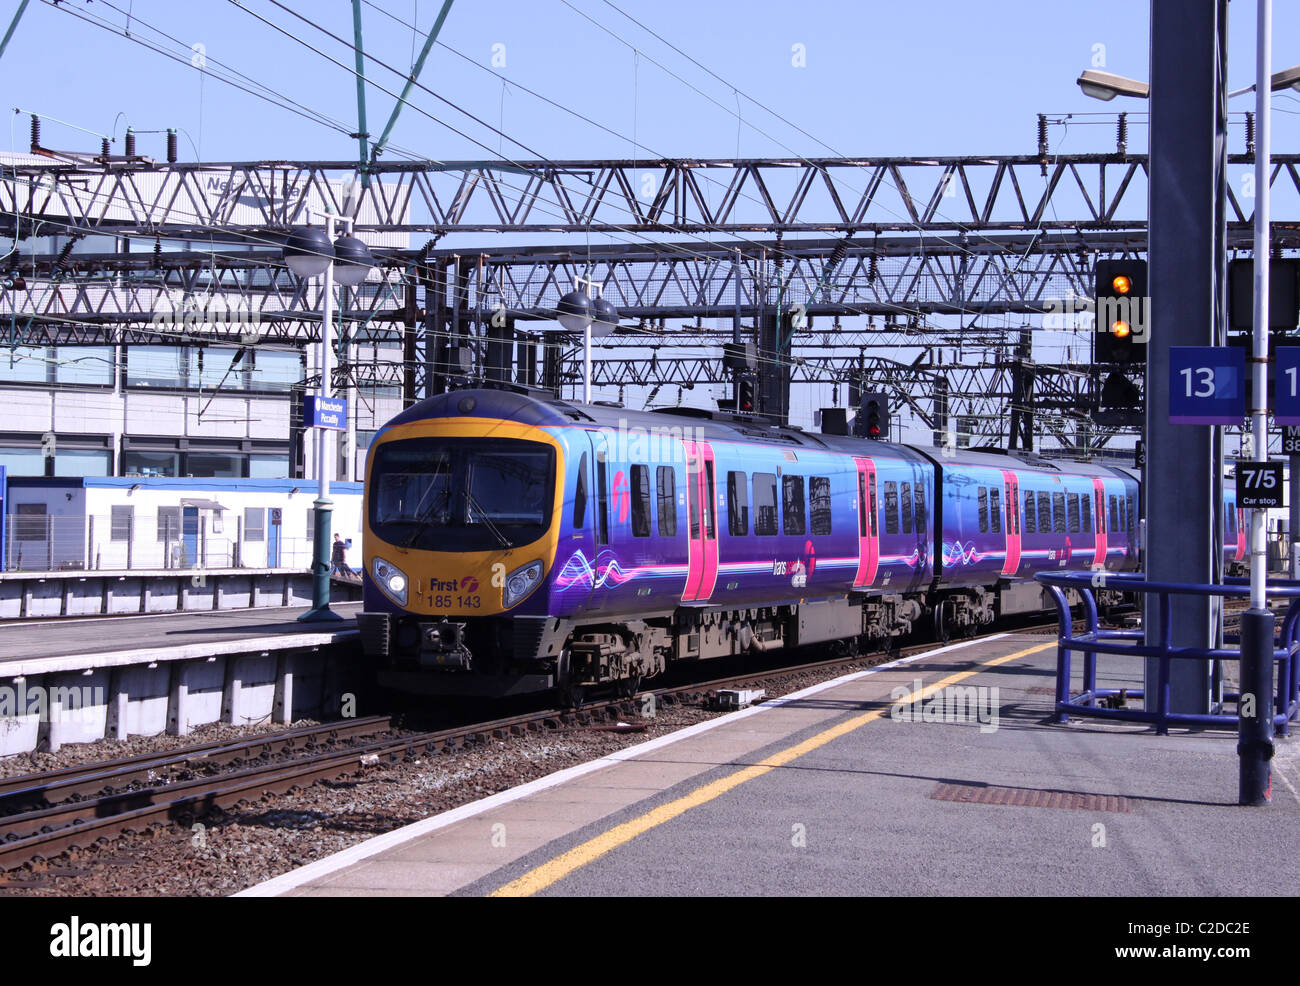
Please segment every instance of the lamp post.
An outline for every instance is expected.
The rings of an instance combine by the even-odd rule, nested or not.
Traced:
[[[1250,609],[1241,615],[1240,634],[1238,742],[1240,805],[1264,805],[1270,802],[1273,723],[1273,662],[1274,616],[1267,608],[1266,513],[1261,509],[1250,510]],[[1257,0],[1256,82],[1252,85],[1226,94],[1228,98],[1255,91],[1258,128],[1255,156],[1254,265],[1254,322],[1250,360],[1253,380],[1253,405],[1250,409],[1252,457],[1267,461],[1267,391],[1270,227],[1270,93],[1300,87],[1300,65],[1271,74],[1272,0]],[[1164,326],[1195,325],[1195,305],[1180,312],[1177,307],[1193,294],[1185,280],[1195,281],[1200,253],[1183,245],[1204,239],[1181,217],[1196,211],[1186,209],[1186,201],[1195,201],[1196,170],[1186,166],[1205,150],[1185,134],[1193,98],[1173,87],[1160,93],[1167,102],[1167,120],[1158,127],[1153,113],[1151,166],[1152,188],[1165,180],[1172,191],[1162,194],[1160,207],[1152,194],[1151,239],[1172,229],[1160,248],[1176,260],[1159,273],[1152,263],[1152,283],[1171,286],[1170,272],[1191,274],[1161,301]],[[1153,470],[1153,477],[1180,491],[1184,504],[1195,485],[1195,462],[1176,436],[1166,431],[1167,442],[1155,433],[1166,425],[1154,403],[1160,367],[1148,360],[1147,447],[1177,464],[1166,477]],[[1187,28],[1184,35],[1222,45],[1222,23],[1204,20],[1204,11],[1184,25],[1184,6],[1175,0],[1153,3],[1152,37],[1157,39],[1157,6],[1168,24]],[[1150,97],[1147,84],[1104,73],[1085,71],[1077,81],[1085,94],[1105,101],[1120,95]],[[1150,538],[1162,547],[1163,561],[1171,572],[1185,571],[1186,537],[1168,537],[1176,531],[1171,525]],[[1189,74],[1180,67],[1179,38],[1165,40],[1164,70],[1166,80],[1187,84]],[[1157,135],[1167,125],[1170,135],[1157,158]],[[1152,482],[1148,484],[1147,503],[1163,503]],[[1219,184],[1216,205],[1221,223],[1225,194]],[[1148,562],[1148,577],[1158,580],[1164,572],[1152,572],[1157,555]],[[1192,623],[1175,605],[1173,620]],[[1184,646],[1191,641],[1181,641],[1176,629],[1173,643]],[[1209,504],[1211,511],[1221,511],[1220,501]],[[1148,696],[1154,676],[1148,666]],[[1217,538],[1210,545],[1221,558]],[[1220,168],[1227,155],[1220,149]],[[1153,635],[1148,621],[1148,642]]]
[[[593,337],[603,337],[613,332],[617,325],[619,316],[615,306],[601,295],[592,297],[591,291],[597,287],[594,282],[581,278],[575,278],[575,289],[562,297],[557,306],[557,319],[566,330],[573,333],[582,333],[584,337],[584,403],[591,403],[591,341]]]
[[[373,259],[366,245],[350,233],[352,219],[325,213],[323,227],[305,227],[294,230],[287,239],[283,251],[284,261],[296,275],[307,280],[324,274],[322,313],[319,403],[328,400],[331,369],[333,287],[335,276],[343,286],[357,286],[364,280],[373,264]],[[310,424],[317,428],[315,461],[318,483],[318,497],[314,502],[313,587],[313,607],[297,619],[302,622],[333,621],[342,619],[329,608],[330,590],[331,517],[333,504],[329,497],[330,445],[325,433],[331,426],[320,423],[321,411],[318,402],[316,420]],[[350,231],[335,241],[336,223]]]

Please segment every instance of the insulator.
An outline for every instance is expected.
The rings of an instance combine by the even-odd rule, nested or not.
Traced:
[[[153,251],[153,261],[155,269],[161,269],[162,263],[162,252],[160,239],[156,239]]]
[[[176,163],[178,159],[178,143],[177,132],[173,127],[167,130],[167,159],[168,163]]]
[[[877,279],[879,274],[878,265],[878,255],[874,253],[870,255],[868,273],[869,283],[874,283]]]
[[[1247,147],[1246,152],[1249,157],[1254,157],[1256,150],[1256,133],[1255,114],[1250,111],[1246,111],[1246,143]]]
[[[125,154],[128,158],[136,156],[135,135],[132,129],[128,127],[125,134]]]
[[[1038,114],[1037,130],[1038,134],[1038,150],[1040,162],[1041,174],[1047,176],[1048,152],[1047,120],[1045,114]]]
[[[35,154],[39,152],[41,148],[41,123],[39,118],[35,114],[31,114],[31,153]]]
[[[1120,155],[1125,155],[1127,151],[1128,127],[1126,113],[1119,113],[1117,123],[1117,147]]]
[[[109,156],[110,152],[110,142],[109,138],[105,137],[101,141],[101,154],[106,160]]]
[[[53,268],[56,273],[63,271],[73,249],[75,245],[76,237],[68,239],[70,240],[64,245],[55,261]]]
[[[828,260],[827,267],[828,271],[832,271],[838,267],[845,257],[847,253],[848,245],[847,240],[841,240],[835,246]]]

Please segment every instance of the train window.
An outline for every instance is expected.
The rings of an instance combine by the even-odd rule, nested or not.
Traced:
[[[775,536],[778,532],[776,484],[776,475],[769,473],[755,473],[752,479],[755,534],[761,536]]]
[[[809,481],[811,534],[815,536],[830,534],[832,512],[831,505],[830,482],[829,477],[811,477]]]
[[[1039,491],[1037,494],[1038,529],[1040,533],[1052,533],[1051,499],[1047,492]]]
[[[1132,535],[1135,525],[1135,505],[1133,495],[1128,495],[1126,498],[1127,503],[1126,524],[1126,530]]]
[[[1118,499],[1114,494],[1109,497],[1109,530],[1113,532],[1120,529]]]
[[[867,507],[866,472],[858,472],[858,482],[859,490],[858,503],[859,537],[867,537]]]
[[[573,505],[572,526],[575,531],[581,531],[585,527],[586,508],[588,496],[587,465],[588,460],[587,453],[583,452],[579,465]]]
[[[716,538],[715,522],[716,500],[714,473],[714,463],[710,460],[705,460],[705,487],[704,520],[705,536],[710,539]]]
[[[732,471],[728,473],[729,523],[729,533],[733,536],[746,536],[749,532],[749,511],[747,478],[745,473]]]
[[[609,538],[608,465],[603,459],[603,455],[598,455],[596,464],[598,505],[597,510],[597,544],[608,544]]]
[[[913,532],[911,483],[902,483],[900,491],[901,523],[901,530],[904,534]]]
[[[688,461],[687,472],[688,515],[689,525],[689,538],[694,541],[700,537],[700,506],[699,473],[698,461],[693,459]]]
[[[1085,533],[1091,533],[1092,529],[1091,499],[1089,494],[1082,494],[1081,501],[1081,511],[1082,531]]]
[[[995,488],[989,489],[991,531],[994,533],[1001,533],[1002,527],[1001,490]]]
[[[899,530],[898,519],[898,504],[897,483],[893,481],[885,481],[884,486],[885,526],[887,534],[897,534]]]
[[[989,530],[989,512],[988,489],[982,486],[978,488],[977,496],[978,504],[978,515],[979,531],[986,534]]]
[[[924,485],[918,482],[914,488],[916,532],[925,535],[927,528],[926,501]]]
[[[1031,491],[1024,491],[1024,527],[1023,529],[1025,533],[1036,533],[1037,527],[1036,523],[1035,494]]]
[[[1067,493],[1069,533],[1079,533],[1081,530],[1079,495],[1074,493]]]
[[[1066,504],[1064,491],[1052,494],[1053,508],[1053,531],[1064,534],[1067,530]]]
[[[790,535],[801,535],[805,533],[805,504],[804,477],[787,475],[782,477],[783,511],[783,533]]]
[[[658,526],[659,537],[671,537],[676,535],[676,502],[675,469],[669,466],[658,466],[657,471]]]
[[[649,468],[645,465],[632,465],[631,470],[632,501],[631,508],[632,532],[634,537],[649,537],[651,532],[651,515],[649,477]]]
[[[869,485],[868,492],[869,503],[868,512],[868,516],[870,527],[870,534],[874,537],[878,536],[878,504],[876,486],[874,481]]]

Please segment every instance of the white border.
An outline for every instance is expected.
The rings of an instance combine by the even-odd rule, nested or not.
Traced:
[[[1012,635],[1004,633],[945,646],[820,683],[782,697],[676,731],[642,743],[627,747],[601,758],[558,771],[519,786],[441,813],[356,844],[322,859],[230,895],[234,897],[263,897],[278,896],[389,849],[479,814],[565,783],[615,763],[626,761],[750,716],[797,701],[831,688],[923,659],[979,644],[991,643]]]

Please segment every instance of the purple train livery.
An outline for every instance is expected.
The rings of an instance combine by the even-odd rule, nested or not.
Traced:
[[[991,623],[998,616],[1047,609],[1034,573],[1062,568],[1125,571],[1137,568],[1138,481],[1125,470],[1014,453],[944,450],[804,431],[691,409],[639,412],[603,405],[582,405],[508,388],[458,391],[422,400],[386,424],[370,447],[365,484],[364,611],[357,617],[363,643],[384,684],[434,694],[494,697],[553,689],[574,695],[593,685],[632,686],[672,664],[832,641],[841,650],[884,643],[921,627],[943,638]],[[1224,505],[1234,553],[1239,547],[1237,511]]]

